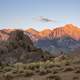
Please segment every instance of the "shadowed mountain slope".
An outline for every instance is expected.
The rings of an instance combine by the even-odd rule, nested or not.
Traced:
[[[0,63],[3,64],[12,64],[17,62],[21,62],[25,63],[37,61],[42,60],[46,59],[45,60],[49,58],[50,54],[44,52],[40,49],[35,48],[30,38],[26,35],[25,36],[25,32],[21,30],[15,30],[13,31],[12,31],[8,34],[6,35],[8,35],[7,40],[2,40],[1,38],[0,45]]]

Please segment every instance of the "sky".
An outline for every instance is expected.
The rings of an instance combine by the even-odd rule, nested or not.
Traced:
[[[0,0],[0,29],[7,28],[11,28],[24,29],[33,28],[39,30],[44,30],[42,29],[48,28],[52,29],[56,27],[62,26],[66,24],[73,24],[78,26],[79,28],[80,24],[80,0]]]

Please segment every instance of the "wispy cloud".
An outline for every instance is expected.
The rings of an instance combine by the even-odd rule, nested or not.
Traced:
[[[42,22],[48,22],[46,23],[51,22],[52,22],[52,23],[57,21],[52,19],[51,19],[41,16],[40,16],[36,18],[35,21]]]

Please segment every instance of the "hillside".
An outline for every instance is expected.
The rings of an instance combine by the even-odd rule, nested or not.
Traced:
[[[5,35],[7,35],[6,39],[4,41],[3,38],[0,40],[0,63],[3,64],[12,64],[17,62],[21,62],[25,63],[37,61],[47,59],[49,56],[49,54],[42,51],[41,49],[35,48],[31,40],[28,36],[24,34],[24,31],[20,30],[13,30],[15,31],[11,31],[11,32],[7,34],[7,32]],[[4,33],[3,35],[4,36]]]

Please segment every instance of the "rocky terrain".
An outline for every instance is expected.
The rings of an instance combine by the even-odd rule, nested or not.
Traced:
[[[26,35],[25,35],[24,31],[20,30],[15,30],[11,31],[11,30],[8,32],[6,32],[3,30],[0,35],[1,35],[0,40],[0,64],[12,64],[17,62],[21,62],[26,63],[36,61],[47,59],[49,56],[47,56],[51,54],[49,54],[44,52],[40,49],[39,48],[35,48],[30,38]]]
[[[46,29],[42,31],[37,31],[34,29],[30,28],[26,30],[23,31],[25,35],[28,35],[32,41],[34,46],[38,48],[40,48],[44,50],[45,51],[47,51],[52,54],[60,54],[61,52],[68,53],[66,54],[70,53],[74,53],[77,52],[75,51],[80,52],[79,50],[80,46],[80,28],[79,28],[76,26],[72,24],[67,24],[61,27],[56,28],[52,30],[48,29]],[[0,40],[3,40],[4,41],[8,39],[9,37],[10,32],[15,31],[15,29],[2,29],[4,30],[0,30]]]
[[[47,29],[40,32],[37,31],[31,28],[27,30],[23,31],[24,30],[14,29],[6,29],[0,30],[0,80],[80,80],[80,49],[80,37],[79,35],[80,29],[75,26],[71,24],[69,24],[62,27],[51,30]]]
[[[58,54],[62,52],[67,53],[73,53],[77,50],[79,50],[80,46],[80,28],[79,28],[76,26],[72,24],[67,24],[61,27],[57,28],[56,28],[52,30],[46,29],[42,31],[38,32],[35,30],[34,29],[34,33],[32,29],[26,32],[29,32],[31,34],[29,35],[36,47],[43,48],[41,49],[46,50],[53,54],[55,53],[59,53]],[[36,33],[35,34],[35,35],[32,34]]]
[[[4,65],[0,65],[0,80],[80,80],[80,55],[74,57],[72,56],[65,55],[61,55],[53,58],[51,58],[45,61],[41,61],[28,63],[24,63],[18,62],[14,64]]]

